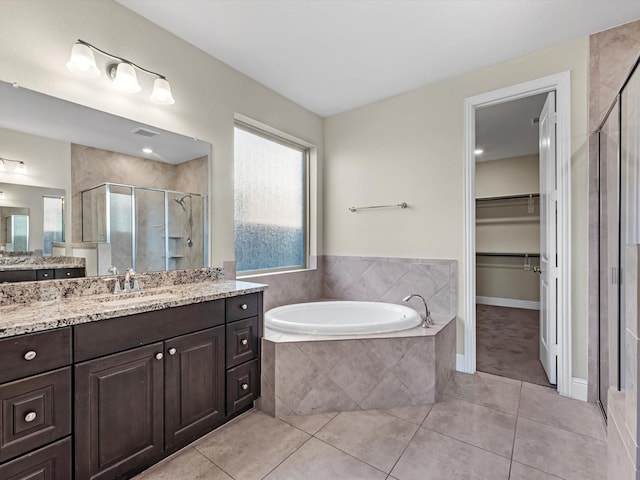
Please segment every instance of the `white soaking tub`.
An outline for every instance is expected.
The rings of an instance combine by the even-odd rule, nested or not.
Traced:
[[[279,332],[299,334],[322,335],[350,335],[384,333],[411,329],[421,324],[422,320],[419,314],[413,309],[409,307],[395,304],[376,302],[346,301],[329,301],[325,302],[313,302],[287,305],[269,310],[265,315],[265,327]]]

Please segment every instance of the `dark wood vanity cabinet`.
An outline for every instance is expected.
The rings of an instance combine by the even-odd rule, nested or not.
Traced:
[[[0,271],[0,283],[12,282],[39,281],[44,280],[76,278],[85,276],[86,272],[84,267],[73,267],[71,268],[44,268],[20,270],[8,270]]]
[[[21,480],[45,479],[50,480],[69,480],[71,468],[72,399],[71,340],[71,329],[67,328],[0,339],[0,479]]]
[[[113,479],[139,465],[149,462],[163,450],[163,343],[157,343],[85,362],[75,366],[76,379],[75,426],[74,432],[76,448],[75,463],[76,479]]]
[[[126,316],[0,340],[0,475],[0,480],[108,480],[129,478],[171,453],[250,408],[259,394],[259,337],[262,326],[262,292],[247,295]]]

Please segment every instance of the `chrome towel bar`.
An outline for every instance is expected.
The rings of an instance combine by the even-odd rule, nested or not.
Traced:
[[[407,208],[408,206],[406,202],[403,202],[398,204],[384,205],[371,206],[361,207],[350,207],[349,210],[350,212],[354,213],[359,210],[370,209],[386,208],[390,208],[399,207],[403,209]]]

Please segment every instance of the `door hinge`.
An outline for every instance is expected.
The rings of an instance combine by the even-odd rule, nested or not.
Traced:
[[[558,356],[559,353],[558,344],[553,344],[551,345],[550,346],[549,351],[552,356]]]
[[[549,269],[550,277],[556,279],[558,278],[558,268],[556,267],[552,267]]]
[[[557,112],[554,112],[550,114],[550,122],[553,124],[557,124],[558,116]]]
[[[558,201],[558,190],[556,189],[549,191],[549,197],[551,201],[556,202]]]

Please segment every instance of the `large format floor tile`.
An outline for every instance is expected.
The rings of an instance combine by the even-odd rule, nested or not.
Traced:
[[[536,385],[523,383],[519,411],[519,416],[598,439],[605,440],[606,434],[604,423],[596,405],[561,396],[554,390]]]
[[[184,480],[232,480],[229,476],[204,456],[192,448],[189,448],[169,458],[139,475],[133,480],[173,480],[177,479]]]
[[[207,436],[197,442],[193,447],[230,475],[236,480],[246,480],[261,479],[310,438],[308,434],[286,423],[260,412],[254,412]]]
[[[511,457],[516,424],[516,416],[504,412],[450,397],[445,397],[434,406],[423,424],[423,428],[427,428],[508,458]]]
[[[316,437],[379,469],[389,473],[395,463],[417,430],[418,425],[405,421],[391,415],[377,411],[342,412],[317,433]]]
[[[519,417],[516,432],[513,456],[513,460],[537,469],[560,477],[566,480],[601,480],[606,478],[606,457],[607,447],[605,442],[592,438]]]
[[[267,476],[264,480],[316,480],[339,479],[362,480],[383,480],[387,478],[387,474],[317,439],[312,438]]]
[[[444,394],[453,397],[513,414],[517,414],[520,397],[521,382],[488,374],[478,373],[472,375],[456,372],[445,390]]]
[[[380,410],[380,411],[415,424],[421,425],[433,406],[431,403],[427,405],[417,406],[400,407],[389,409]]]
[[[338,414],[336,411],[331,413],[326,413],[311,415],[294,415],[280,418],[284,421],[302,430],[311,435],[315,434]]]
[[[549,474],[540,471],[525,465],[521,464],[517,462],[512,462],[510,475],[509,480],[560,480],[559,477]]]
[[[391,472],[393,476],[400,480],[508,480],[510,463],[508,459],[421,427]]]

